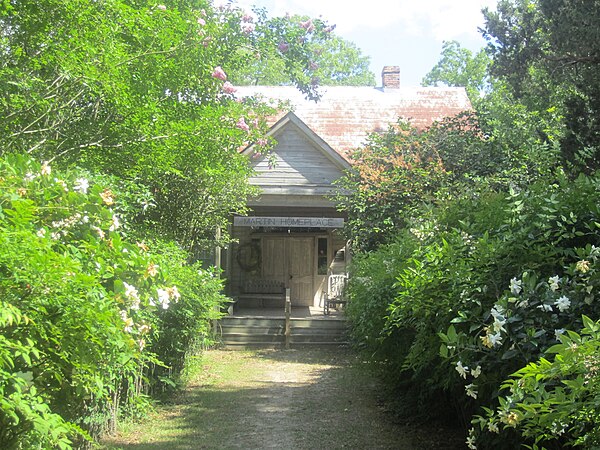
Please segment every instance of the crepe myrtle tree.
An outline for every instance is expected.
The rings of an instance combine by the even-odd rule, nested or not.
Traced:
[[[331,28],[321,19],[311,19],[298,23],[285,18],[267,18],[264,11],[246,11],[231,4],[216,7],[209,1],[169,1],[123,0],[92,2],[84,0],[0,1],[0,153],[22,152],[59,167],[78,166],[95,173],[116,176],[123,182],[145,187],[154,199],[129,210],[131,224],[137,222],[192,248],[233,212],[243,212],[249,189],[245,182],[250,172],[246,162],[238,153],[240,147],[252,141],[267,150],[265,114],[272,111],[256,99],[237,100],[230,78],[265,54],[282,61],[282,69],[293,83],[311,99],[318,100],[319,94],[312,49],[330,39]]]

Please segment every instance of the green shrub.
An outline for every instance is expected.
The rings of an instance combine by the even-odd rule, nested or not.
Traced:
[[[557,343],[555,329],[581,330],[581,315],[600,316],[594,297],[597,286],[595,279],[595,250],[600,244],[596,230],[600,223],[600,180],[596,177],[581,177],[575,180],[559,179],[556,184],[538,183],[523,191],[508,194],[482,193],[467,196],[424,211],[410,229],[401,232],[396,243],[356,259],[350,290],[354,304],[348,308],[356,336],[375,336],[371,343],[378,361],[385,361],[390,379],[406,392],[419,393],[404,402],[403,408],[412,414],[416,411],[430,417],[453,408],[466,426],[481,406],[491,407],[497,397],[501,383],[512,373],[540,357],[547,348]],[[523,439],[513,430],[506,430],[500,437],[482,437],[482,443],[495,448],[515,448]],[[577,265],[588,264],[585,283]],[[519,298],[511,294],[510,285],[520,285]],[[396,248],[397,259],[388,258],[389,248]],[[394,261],[391,267],[384,265],[386,260]],[[553,290],[557,278],[560,289]],[[367,313],[353,312],[353,308]]]
[[[542,357],[536,362],[532,362],[513,374],[511,378],[502,384],[502,395],[499,399],[499,406],[494,410],[486,407],[487,416],[475,418],[474,424],[478,425],[478,432],[499,433],[507,429],[514,429],[532,444],[527,448],[562,448],[566,445],[592,449],[600,447],[600,410],[598,406],[600,401],[600,324],[583,315],[582,320],[584,326],[581,330],[581,335],[572,331],[561,332],[558,338],[561,342],[546,350],[546,355],[555,355],[552,361]],[[471,433],[474,438],[476,434],[475,429]]]
[[[121,219],[114,211],[115,199],[111,190],[71,172],[54,173],[48,164],[40,164],[25,157],[8,156],[0,160],[0,291],[3,315],[0,321],[0,395],[3,407],[0,411],[0,448],[68,448],[71,440],[80,446],[115,425],[120,410],[143,409],[149,385],[167,381],[166,373],[154,372],[155,367],[164,365],[156,355],[164,357],[174,377],[181,368],[185,355],[194,349],[194,336],[199,332],[206,334],[208,320],[214,316],[213,307],[221,302],[220,282],[209,274],[185,263],[182,253],[153,252],[143,243],[129,243],[120,237]]]

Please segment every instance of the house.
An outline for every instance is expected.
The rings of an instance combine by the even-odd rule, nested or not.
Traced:
[[[309,101],[293,87],[248,86],[238,88],[237,96],[255,96],[290,101],[291,109],[282,111],[274,118],[269,133],[276,141],[271,158],[254,154],[255,149],[252,145],[242,151],[249,157],[256,173],[249,182],[261,188],[262,195],[248,203],[253,212],[249,217],[233,217],[230,233],[239,242],[229,247],[223,258],[230,296],[244,299],[245,306],[278,306],[278,299],[263,294],[274,294],[284,286],[290,288],[292,306],[317,306],[330,274],[344,272],[349,254],[346,242],[340,232],[345,220],[344,214],[338,211],[328,196],[334,189],[332,183],[351,167],[350,153],[364,144],[368,134],[386,129],[400,118],[408,120],[416,127],[426,127],[436,121],[472,108],[463,88],[441,87],[400,87],[400,68],[392,66],[383,69],[381,87],[324,87],[320,102]]]

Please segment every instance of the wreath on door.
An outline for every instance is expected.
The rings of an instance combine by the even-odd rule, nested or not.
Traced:
[[[261,252],[260,245],[256,242],[249,242],[239,246],[237,250],[236,259],[239,266],[245,271],[252,271],[258,269],[260,265],[261,259]]]

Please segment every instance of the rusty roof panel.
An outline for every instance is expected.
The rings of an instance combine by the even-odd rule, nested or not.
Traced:
[[[293,87],[283,86],[246,86],[237,88],[237,97],[261,96],[266,99],[287,100],[293,105],[293,112],[299,118],[337,152],[346,158],[355,149],[363,146],[369,133],[386,130],[389,124],[395,123],[399,118],[410,121],[413,126],[420,128],[428,127],[434,122],[472,108],[464,88],[446,87],[403,87],[396,89],[385,89],[370,87],[322,87],[322,99],[318,102],[306,100],[303,94]],[[289,111],[285,110],[272,119],[273,124]]]

